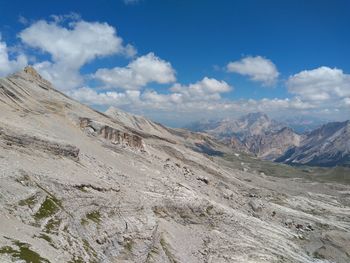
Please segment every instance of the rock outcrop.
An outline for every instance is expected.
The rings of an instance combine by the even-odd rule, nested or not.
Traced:
[[[86,131],[90,134],[98,136],[103,138],[109,141],[114,144],[118,144],[131,147],[137,149],[144,151],[145,149],[143,141],[141,137],[137,135],[128,133],[111,127],[105,124],[90,120],[89,118],[81,118],[80,124],[80,128]]]
[[[38,137],[39,136],[32,136],[25,134],[21,134],[12,130],[12,131],[0,127],[0,146],[4,148],[12,148],[17,147],[26,151],[29,153],[33,154],[33,151],[37,151],[46,153],[51,155],[65,157],[75,160],[79,160],[79,149],[72,145],[66,144],[59,142]]]

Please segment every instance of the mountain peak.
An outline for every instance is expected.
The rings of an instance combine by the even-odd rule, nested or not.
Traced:
[[[37,79],[43,79],[39,73],[31,66],[27,65],[29,66],[27,66],[22,70],[26,73]]]
[[[250,123],[254,123],[258,121],[263,121],[270,122],[270,119],[265,113],[261,112],[252,112],[254,113],[249,113],[240,117],[239,120],[243,122],[244,122],[248,121]]]

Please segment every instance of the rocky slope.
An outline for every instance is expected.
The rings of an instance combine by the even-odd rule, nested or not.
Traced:
[[[350,121],[346,121],[344,122],[335,122],[326,124],[308,134],[299,147],[294,147],[286,152],[286,153],[275,161],[291,164],[301,164],[321,166],[326,166],[345,165],[350,166]]]
[[[112,117],[98,112],[71,99],[56,90],[30,67],[24,71],[0,80],[0,233],[0,262],[222,262],[349,262],[350,222],[350,187],[334,183],[319,183],[290,178],[271,177],[247,165],[247,161],[239,154],[219,143],[209,136],[186,131],[169,129],[148,121],[141,126],[141,120],[134,123],[117,116]],[[246,157],[254,164],[260,161]]]

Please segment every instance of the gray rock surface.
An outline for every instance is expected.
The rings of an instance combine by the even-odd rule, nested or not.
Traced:
[[[120,119],[100,113],[69,98],[56,90],[31,69],[27,69],[0,81],[0,262],[24,261],[29,258],[38,262],[237,262],[298,262],[302,263],[321,262],[349,262],[350,219],[350,187],[345,185],[272,177],[250,169],[242,172],[242,167],[226,160],[225,155],[235,156],[231,149],[215,141],[209,136],[178,129],[170,129],[149,121],[142,122],[128,114]],[[305,231],[307,224],[311,224],[313,230]],[[284,223],[289,218],[293,223],[289,226]]]

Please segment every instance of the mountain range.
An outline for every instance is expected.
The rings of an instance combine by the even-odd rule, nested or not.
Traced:
[[[350,136],[349,127],[349,121],[339,122],[327,123],[313,130],[302,133],[297,133],[285,123],[272,120],[265,114],[259,112],[245,115],[237,119],[225,119],[217,121],[209,121],[191,124],[188,128],[198,127],[194,130],[207,133],[224,143],[239,151],[252,154],[260,158],[273,161],[296,165],[326,166],[332,166],[341,165],[348,166],[350,163],[350,147],[349,140]],[[295,121],[292,125],[294,127]]]
[[[298,262],[302,263],[349,262],[350,249],[349,200],[350,187],[346,184],[340,184],[338,178],[327,179],[327,184],[322,183],[321,174],[336,170],[302,170],[287,165],[263,161],[246,154],[238,152],[205,133],[197,133],[182,129],[171,129],[142,117],[111,108],[104,113],[95,110],[72,99],[57,90],[30,66],[22,71],[0,80],[0,212],[0,262],[160,262],[164,263],[185,262],[193,263],[206,262]],[[265,130],[256,126],[245,129],[259,137],[258,131]],[[330,130],[322,133],[334,133]],[[282,134],[290,132],[281,130]]]

